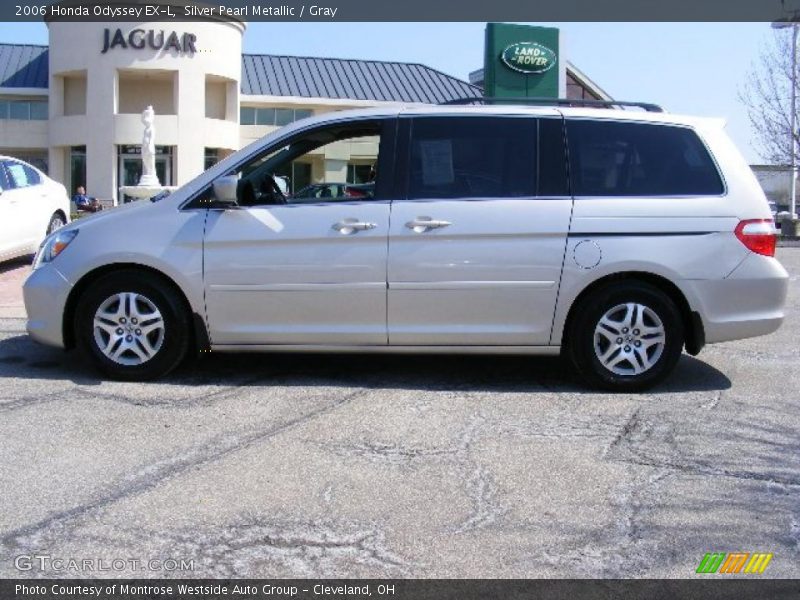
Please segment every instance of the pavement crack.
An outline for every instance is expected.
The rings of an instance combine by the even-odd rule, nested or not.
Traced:
[[[482,466],[476,466],[466,483],[466,492],[472,504],[472,511],[465,521],[452,530],[456,533],[463,533],[488,526],[496,521],[508,511],[495,502],[499,491],[488,469]]]
[[[51,528],[101,509],[126,498],[140,494],[155,488],[167,480],[181,475],[195,468],[218,461],[233,453],[244,450],[254,445],[302,425],[309,421],[326,414],[365,394],[369,390],[358,390],[319,408],[274,426],[245,435],[228,434],[220,437],[159,462],[148,465],[131,475],[112,492],[96,500],[53,513],[41,520],[3,533],[0,537],[0,544],[7,547],[17,548],[26,546],[25,540]]]
[[[355,443],[334,443],[314,442],[308,441],[326,449],[339,456],[364,458],[370,460],[399,465],[406,465],[417,459],[434,458],[455,455],[460,448],[430,448],[400,445],[395,443],[387,443],[372,441],[362,441]]]
[[[623,444],[628,442],[630,438],[637,434],[644,434],[646,432],[639,416],[640,410],[638,407],[631,415],[619,431],[614,437],[609,445],[606,454],[607,454],[613,451]]]

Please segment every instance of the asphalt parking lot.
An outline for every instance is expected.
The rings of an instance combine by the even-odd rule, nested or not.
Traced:
[[[143,384],[102,381],[79,356],[37,346],[25,334],[18,289],[27,267],[18,262],[0,267],[0,576],[278,577],[692,577],[705,552],[771,552],[775,555],[762,577],[800,578],[800,248],[781,248],[778,255],[792,275],[787,323],[772,336],[708,347],[695,359],[685,354],[671,380],[647,395],[612,395],[585,391],[556,359],[465,357],[242,355],[215,356],[183,368],[162,382]],[[126,560],[121,570],[78,572],[18,559],[35,554],[64,559]],[[128,561],[163,561],[143,571]],[[166,572],[170,559],[193,564]]]

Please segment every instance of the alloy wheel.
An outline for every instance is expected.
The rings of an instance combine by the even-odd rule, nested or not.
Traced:
[[[655,311],[642,304],[630,302],[617,305],[605,312],[596,325],[594,333],[594,350],[597,358],[603,367],[616,375],[629,376],[641,374],[651,369],[661,358],[666,342],[666,333],[664,325]]]
[[[102,302],[95,312],[93,323],[94,340],[101,353],[115,363],[126,366],[136,366],[147,362],[157,354],[164,343],[165,331],[165,321],[157,306],[149,299],[141,294],[130,292],[123,292],[112,295]]]

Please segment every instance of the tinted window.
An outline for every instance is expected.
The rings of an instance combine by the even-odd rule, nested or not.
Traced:
[[[724,190],[718,171],[708,152],[693,130],[687,128],[654,124],[567,120],[567,129],[573,193],[578,196],[660,196],[683,195],[721,195]]]
[[[539,143],[538,154],[539,158],[538,181],[538,196],[546,197],[551,196],[567,196],[569,193],[563,123],[562,119],[547,118],[539,120]]]
[[[30,104],[27,102],[9,102],[9,118],[16,120],[30,120]]]
[[[245,125],[255,125],[255,115],[256,113],[255,108],[249,107],[240,107],[240,124]]]
[[[260,125],[274,125],[275,121],[275,110],[267,108],[260,108],[256,110],[256,119],[255,124]]]
[[[45,102],[30,102],[30,120],[48,120],[48,104]]]
[[[410,199],[433,198],[523,197],[536,195],[535,171],[536,120],[521,118],[452,117],[418,117],[412,122],[408,195]]]
[[[283,126],[291,123],[294,119],[294,111],[291,109],[280,109],[274,109],[275,119],[275,124],[279,126]]]

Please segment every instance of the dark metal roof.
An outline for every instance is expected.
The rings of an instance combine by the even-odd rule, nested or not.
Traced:
[[[409,63],[305,57],[245,54],[242,59],[241,93],[246,95],[294,96],[301,97],[425,103],[439,103],[467,96],[480,95],[480,89],[465,82],[424,65]]]
[[[461,98],[481,95],[480,88],[421,64],[362,60],[245,54],[242,59],[241,93],[248,95],[286,96],[423,103],[441,103]],[[23,88],[48,88],[48,46],[0,43],[0,87]]]
[[[39,45],[13,44],[0,44],[0,87],[19,88],[48,88],[48,47]]]

